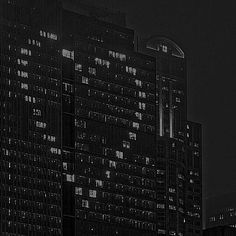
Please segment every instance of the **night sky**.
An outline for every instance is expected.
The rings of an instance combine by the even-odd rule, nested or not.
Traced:
[[[137,34],[145,38],[154,35],[165,35],[178,43],[186,53],[188,62],[188,118],[190,120],[202,123],[203,127],[203,187],[204,197],[213,196],[227,192],[236,191],[236,96],[236,62],[235,58],[236,52],[236,5],[235,0],[220,1],[219,3],[214,0],[180,0],[176,1],[170,0],[94,0],[97,3],[105,3],[107,7],[117,9],[127,13],[127,26],[135,30]]]

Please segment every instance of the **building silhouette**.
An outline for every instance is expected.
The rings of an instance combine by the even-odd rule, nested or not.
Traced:
[[[159,235],[201,235],[201,125],[187,121],[187,95],[186,56],[179,46],[167,38],[156,36],[149,39],[142,46],[141,52],[136,51],[134,45],[134,31],[124,27],[125,23],[124,15],[114,12],[109,15],[107,10],[80,6],[90,13],[82,15],[64,8],[61,1],[31,0],[1,0],[0,5],[0,55],[1,115],[0,119],[1,153],[0,177],[1,185],[1,207],[0,231],[2,235],[136,235],[144,236]]]
[[[206,211],[206,228],[209,228],[221,226],[225,226],[236,227],[236,208],[235,199],[236,195],[235,192],[229,192],[231,193],[226,193],[222,195],[207,198],[206,201],[206,206],[207,204]]]

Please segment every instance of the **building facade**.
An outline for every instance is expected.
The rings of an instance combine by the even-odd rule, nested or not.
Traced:
[[[1,59],[0,63],[1,107],[0,127],[1,137],[1,218],[0,231],[2,235],[138,235],[179,235],[201,235],[201,126],[187,121],[186,58],[184,52],[171,40],[161,37],[154,37],[147,41],[144,52],[137,52],[134,48],[134,31],[121,26],[124,21],[119,14],[118,21],[120,25],[100,20],[98,11],[90,16],[83,15],[64,9],[61,1],[25,1],[2,0],[0,10],[1,43],[0,47]]]
[[[62,233],[61,227],[62,221],[61,193],[62,189],[61,176],[61,94],[61,58],[59,38],[60,30],[58,23],[60,16],[60,7],[56,1],[14,1],[4,1],[0,1],[0,51],[1,55],[0,84],[1,88],[0,108],[1,112],[0,121],[0,145],[1,149],[0,180],[0,210],[0,235],[58,235]]]

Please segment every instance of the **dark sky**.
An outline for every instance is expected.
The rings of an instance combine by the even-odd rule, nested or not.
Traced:
[[[203,188],[205,197],[212,196],[236,190],[236,81],[236,62],[235,58],[236,52],[236,5],[235,0],[220,1],[212,0],[102,0],[94,0],[94,2],[99,1],[105,3],[107,7],[113,7],[127,13],[127,26],[143,37],[147,37],[159,34],[169,36],[180,45],[187,55],[188,61],[188,116],[190,120],[196,121],[202,123],[203,127]]]

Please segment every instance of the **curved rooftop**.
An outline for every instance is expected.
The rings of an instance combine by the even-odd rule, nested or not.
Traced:
[[[147,42],[146,46],[149,50],[150,49],[157,51],[161,51],[165,53],[171,53],[173,56],[181,58],[185,58],[185,55],[183,51],[176,43],[169,39],[164,37],[156,36],[152,36]]]

